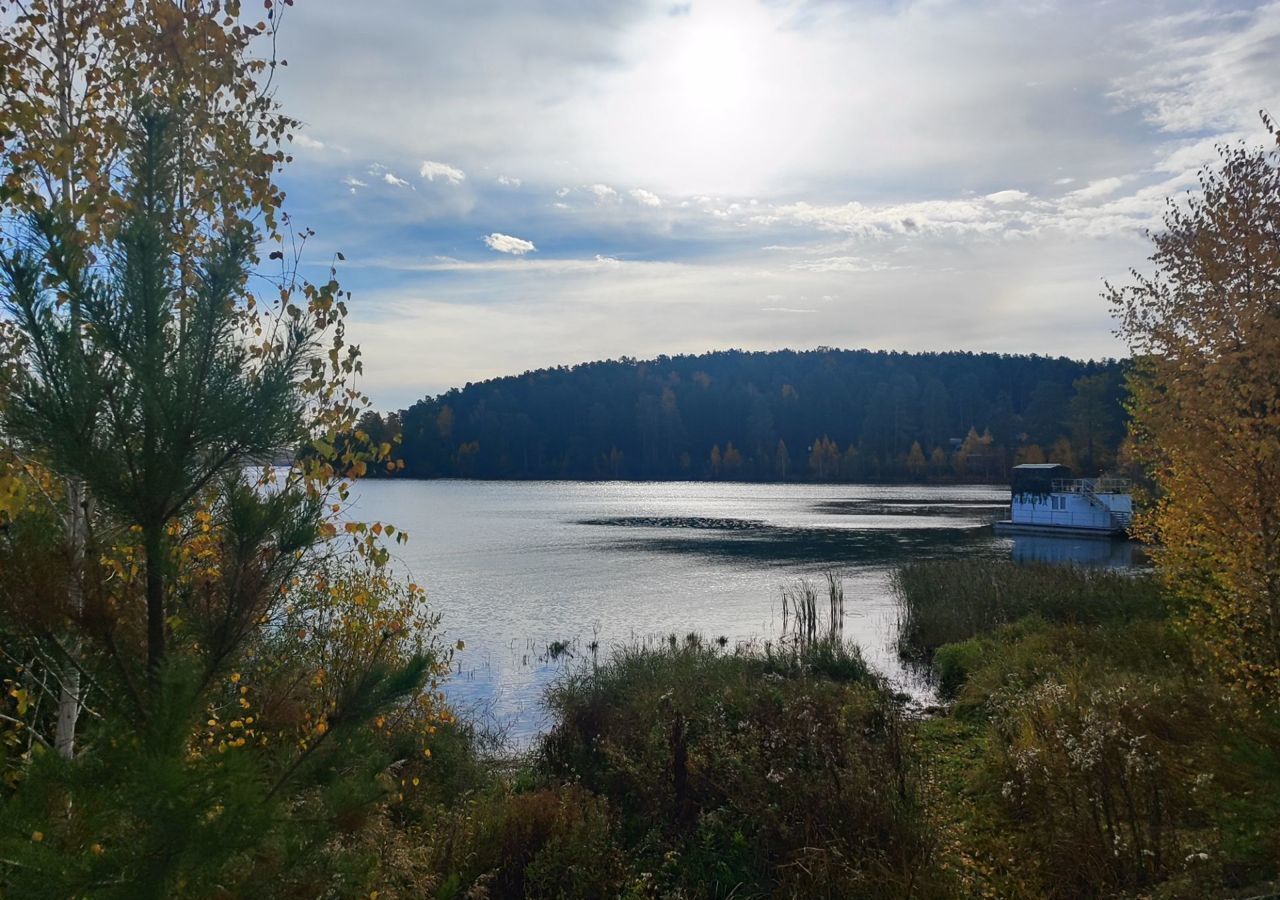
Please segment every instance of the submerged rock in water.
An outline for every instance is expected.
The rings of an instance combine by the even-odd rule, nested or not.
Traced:
[[[680,528],[718,530],[751,530],[764,528],[765,524],[759,521],[727,518],[670,516],[629,516],[627,517],[613,517],[579,520],[579,524],[629,527]]]

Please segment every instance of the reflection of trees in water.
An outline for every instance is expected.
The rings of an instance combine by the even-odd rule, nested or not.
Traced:
[[[858,531],[832,528],[787,528],[762,526],[755,529],[665,537],[642,537],[615,542],[615,548],[674,554],[691,554],[738,561],[749,560],[790,563],[830,563],[836,565],[892,564],[909,558],[940,557],[956,555],[1002,557],[1008,553],[1008,543],[994,539],[987,529],[959,528],[922,529],[905,531],[887,530]]]

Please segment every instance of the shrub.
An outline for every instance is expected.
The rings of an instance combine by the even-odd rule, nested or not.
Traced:
[[[437,875],[437,898],[483,896],[498,900],[527,898],[590,898],[618,896],[628,883],[628,871],[616,842],[607,802],[576,785],[546,787],[525,793],[514,793],[504,786],[469,800],[433,826],[427,851]]]
[[[955,644],[942,645],[935,653],[932,666],[942,698],[956,701],[955,712],[962,716],[985,712],[993,697],[1036,686],[1047,679],[1061,677],[1065,671],[1088,672],[1088,677],[1104,679],[1111,673],[1122,672],[1171,678],[1189,671],[1190,655],[1186,640],[1163,621],[1142,621],[1112,626],[1055,625],[1036,618],[1027,618],[980,636]]]
[[[550,776],[573,779],[605,798],[621,815],[620,837],[637,865],[654,874],[657,889],[691,897],[764,896],[897,896],[910,889],[925,895],[937,888],[930,835],[925,827],[902,719],[884,687],[870,674],[855,648],[817,645],[781,651],[722,653],[694,641],[658,649],[628,649],[597,670],[565,679],[549,695],[559,723],[542,744],[542,759]]]
[[[939,694],[944,699],[953,701],[973,672],[981,667],[988,654],[989,643],[976,638],[961,642],[943,645],[936,651],[933,661],[933,670],[937,681]]]
[[[1124,677],[1107,680],[1068,672],[1065,677],[1006,694],[997,705],[985,772],[999,786],[998,801],[1047,894],[1068,898],[1145,888],[1186,867],[1202,848],[1192,843],[1192,829],[1206,824],[1198,791],[1212,779],[1205,762],[1205,710],[1213,704],[1210,697],[1186,692],[1186,685]]]

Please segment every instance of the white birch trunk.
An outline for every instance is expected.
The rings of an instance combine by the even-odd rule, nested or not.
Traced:
[[[69,658],[65,663],[59,676],[60,684],[55,733],[55,751],[67,760],[74,757],[76,728],[81,704],[81,680],[76,658],[81,648],[79,630],[84,601],[81,575],[87,538],[87,496],[79,480],[71,479],[67,483],[67,508],[65,516],[68,552],[67,605],[72,620],[70,632],[65,648]]]
[[[82,578],[83,564],[88,535],[87,518],[88,496],[81,481],[73,478],[67,481],[66,535],[68,552],[67,611],[73,619],[66,647],[69,658],[64,664],[60,677],[60,689],[55,730],[55,751],[68,760],[73,758],[75,750],[75,733],[81,705],[81,680],[77,660],[81,648],[80,621],[84,603]],[[57,62],[60,124],[64,140],[69,140],[72,130],[71,124],[72,78],[65,4],[59,1],[57,8],[57,33],[54,48]],[[68,206],[75,202],[75,184],[69,169],[62,172],[60,201]],[[72,309],[73,320],[78,318],[78,309]]]

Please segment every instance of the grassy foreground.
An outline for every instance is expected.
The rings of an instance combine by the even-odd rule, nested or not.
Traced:
[[[1186,640],[1168,616],[1155,581],[1144,576],[1012,563],[939,562],[909,565],[896,578],[903,605],[902,653],[930,665],[948,705],[945,715],[918,722],[912,730],[917,753],[930,772],[927,803],[943,844],[942,865],[960,878],[962,896],[1033,896],[1274,897],[1280,845],[1280,723],[1240,707],[1197,666]]]
[[[464,746],[446,767],[468,783],[417,807],[425,849],[413,885],[438,897],[751,897],[948,896],[923,802],[921,770],[910,749],[906,721],[892,696],[868,670],[856,648],[828,640],[781,652],[772,647],[756,652],[726,650],[691,637],[655,647],[622,651],[606,664],[563,680],[548,698],[559,722],[527,761],[500,774],[463,763]]]
[[[548,696],[557,724],[528,758],[502,766],[482,762],[465,730],[443,734],[436,744],[431,783],[408,795],[387,835],[381,896],[716,898],[783,897],[1274,897],[1280,849],[1280,724],[1241,709],[1197,668],[1183,638],[1167,617],[1157,586],[1141,577],[1049,567],[960,561],[911,565],[896,580],[903,602],[902,653],[933,671],[947,704],[936,716],[911,711],[866,667],[857,649],[829,637],[749,650],[724,649],[691,637],[618,653],[606,663],[565,677]]]

